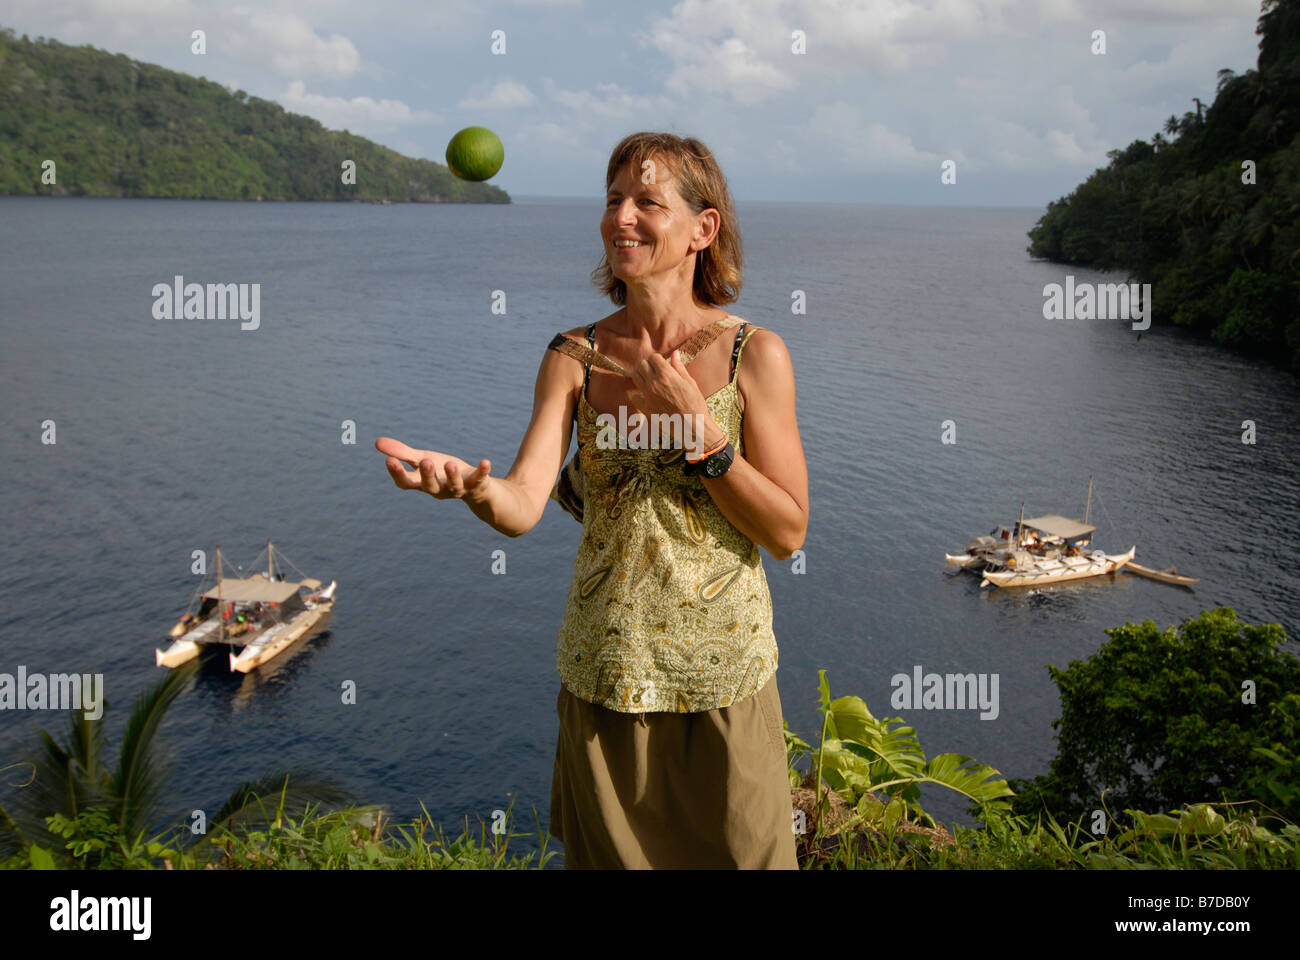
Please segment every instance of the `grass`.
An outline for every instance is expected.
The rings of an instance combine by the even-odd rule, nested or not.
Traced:
[[[1060,824],[1048,815],[1035,819],[1008,815],[988,804],[983,828],[927,826],[888,814],[889,807],[872,796],[854,808],[823,786],[822,817],[818,819],[809,775],[793,796],[812,828],[795,837],[800,869],[982,870],[1239,869],[1300,869],[1300,826],[1272,818],[1268,826],[1250,809],[1229,809],[1226,816],[1205,804],[1188,806],[1172,814],[1133,813],[1113,823],[1107,835],[1095,836],[1079,823]],[[387,821],[382,808],[371,806],[325,811],[311,807],[299,817],[285,816],[282,805],[265,824],[215,824],[209,834],[186,846],[171,842],[188,833],[185,827],[147,843],[108,845],[91,834],[108,821],[90,811],[76,821],[62,820],[68,848],[59,852],[29,848],[0,867],[264,870],[542,870],[557,854],[534,809],[538,851],[510,852],[511,841],[523,835],[510,828],[510,811],[491,827],[480,819],[477,832],[465,821],[460,834],[451,840],[421,804],[421,816],[408,823]]]

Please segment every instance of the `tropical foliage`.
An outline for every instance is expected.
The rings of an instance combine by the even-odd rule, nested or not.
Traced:
[[[1220,607],[1161,632],[1152,621],[1105,630],[1109,638],[1088,660],[1072,662],[1065,671],[1049,665],[1050,674],[1060,691],[1063,714],[1054,722],[1059,748],[1047,774],[1027,782],[1013,781],[1015,812],[1033,815],[1045,809],[1061,820],[1083,817],[1105,804],[1120,809],[1163,810],[1187,803],[1225,801],[1253,805],[1293,821],[1300,820],[1300,766],[1293,751],[1300,733],[1300,661],[1281,648],[1288,638],[1279,624],[1250,625],[1239,620],[1232,608]]]
[[[39,731],[39,749],[19,766],[32,771],[30,776],[10,782],[7,803],[0,807],[0,862],[17,855],[36,864],[50,858],[66,866],[104,868],[138,865],[175,854],[179,844],[197,839],[184,825],[167,828],[154,834],[163,812],[171,771],[164,751],[155,739],[164,716],[200,665],[196,660],[168,673],[135,701],[114,762],[106,755],[107,707],[98,718],[90,719],[83,710],[70,710],[66,736],[61,740],[44,730]],[[236,789],[220,807],[214,820],[226,826],[264,821],[268,813],[260,804],[261,796],[279,796],[281,816],[286,807],[293,815],[321,804],[339,805],[349,799],[345,790],[306,771],[276,771]]]
[[[86,46],[75,48],[52,39],[17,37],[6,28],[0,32],[0,196],[33,194],[245,200],[376,200],[510,203],[508,194],[494,186],[460,180],[440,163],[408,158],[347,131],[328,131],[317,120],[287,112],[276,103],[210,82]],[[349,159],[356,164],[355,184],[343,183],[343,163]],[[54,161],[55,184],[42,183],[43,162]]]
[[[821,741],[816,750],[786,730],[791,785],[797,787],[805,778],[793,764],[807,752],[813,782],[826,784],[861,813],[875,810],[883,802],[872,794],[883,794],[886,816],[891,820],[903,815],[933,828],[936,824],[920,805],[921,785],[932,784],[955,791],[981,805],[1013,795],[1010,788],[994,769],[977,763],[969,756],[943,753],[927,761],[914,730],[899,718],[876,719],[860,696],[847,696],[831,699],[824,669],[819,672],[819,708],[823,716]]]
[[[1123,150],[1109,151],[1110,165],[1095,172],[1069,196],[1052,202],[1029,234],[1031,256],[1106,270],[1124,270],[1134,282],[1152,284],[1152,322],[1189,327],[1239,351],[1266,356],[1300,372],[1300,0],[1264,0],[1256,32],[1261,36],[1257,68],[1240,75],[1221,69],[1214,102],[1207,106],[1194,97],[1197,110],[1170,117],[1150,142],[1136,140]]]

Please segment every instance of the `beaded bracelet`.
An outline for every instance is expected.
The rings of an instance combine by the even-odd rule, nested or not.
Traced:
[[[725,434],[722,439],[708,449],[699,458],[693,458],[685,454],[686,461],[693,464],[701,462],[720,450],[724,449],[729,441]]]

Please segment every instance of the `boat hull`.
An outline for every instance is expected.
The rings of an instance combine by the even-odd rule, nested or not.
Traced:
[[[296,641],[304,636],[332,610],[335,583],[330,583],[329,598],[306,610],[282,624],[268,628],[238,654],[228,654],[231,672],[247,673],[281,654]]]
[[[1106,555],[1098,551],[1091,556],[1046,562],[1037,560],[1030,570],[985,571],[980,586],[1011,587],[1043,585],[1089,578],[1115,572],[1121,569],[1134,558],[1136,550],[1135,545],[1123,554]]]
[[[978,573],[991,565],[1000,567],[1013,552],[1007,548],[999,548],[959,554],[945,554],[946,566],[951,566],[974,573]]]
[[[215,618],[209,617],[193,627],[182,636],[175,639],[165,650],[155,648],[155,660],[156,666],[175,668],[194,659],[199,656],[206,641],[210,641],[218,632],[218,624]]]
[[[181,639],[174,642],[164,651],[155,647],[155,656],[156,666],[175,668],[197,657],[201,650],[201,644],[190,640]]]

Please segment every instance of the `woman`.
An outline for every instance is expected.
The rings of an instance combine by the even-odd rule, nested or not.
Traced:
[[[543,513],[577,421],[582,536],[557,647],[559,731],[551,799],[551,832],[565,843],[566,867],[694,867],[797,868],[770,598],[757,547],[784,561],[804,544],[808,514],[807,472],[796,420],[793,369],[782,339],[721,309],[738,298],[742,257],[736,218],[724,177],[707,146],[669,134],[638,133],[619,142],[608,164],[606,208],[600,225],[605,257],[592,278],[620,309],[594,324],[554,337],[540,364],[533,413],[514,464],[505,478],[491,477],[488,459],[475,466],[437,451],[415,450],[387,437],[376,441],[397,487],[465,501],[476,516],[512,538],[531,530]],[[637,413],[677,424],[656,449],[608,424],[632,424]]]

